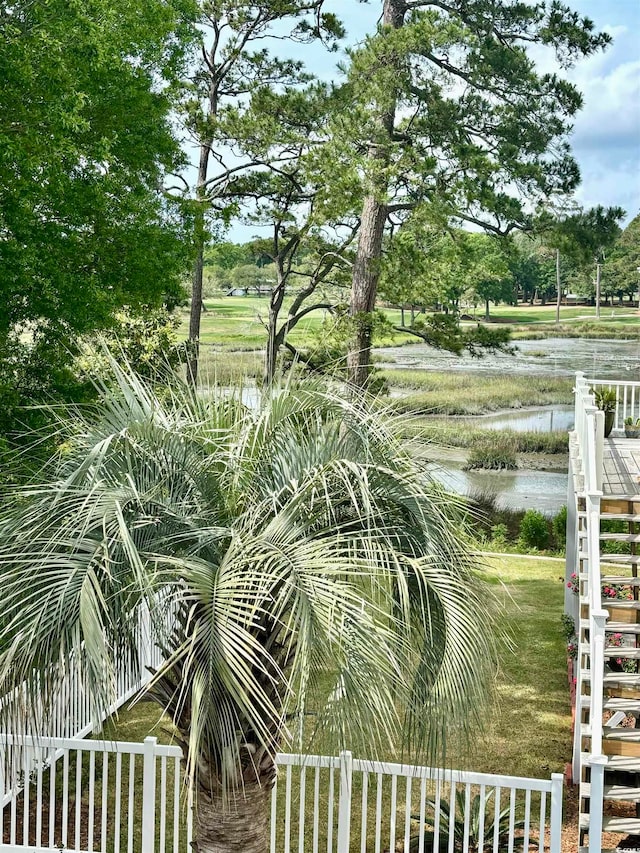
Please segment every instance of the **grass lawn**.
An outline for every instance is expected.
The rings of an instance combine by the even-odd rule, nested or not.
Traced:
[[[477,733],[471,752],[450,750],[447,761],[450,766],[484,772],[547,778],[554,772],[562,772],[571,755],[571,722],[566,671],[566,652],[560,624],[564,593],[562,562],[547,560],[530,560],[517,555],[506,555],[499,558],[487,558],[487,578],[495,594],[497,603],[497,633],[508,636],[510,642],[501,644],[499,666],[496,673],[496,699],[485,730]],[[139,741],[151,733],[162,742],[171,742],[169,721],[160,720],[158,709],[153,704],[141,703],[126,709],[106,725],[103,734],[107,739]],[[575,817],[572,808],[566,820],[571,827]]]
[[[550,323],[555,323],[556,307],[555,303],[543,306],[523,304],[516,306],[501,305],[495,306],[491,305],[490,312],[491,319],[515,324]],[[601,306],[601,312],[600,322],[636,322],[640,319],[637,307],[625,305],[623,306]],[[562,305],[560,309],[560,322],[579,320],[596,321],[596,308],[591,306],[566,306]],[[477,319],[484,318],[484,312],[478,311]]]
[[[266,343],[266,330],[262,321],[267,319],[269,302],[268,297],[220,297],[205,300],[206,312],[203,313],[201,321],[201,343],[232,350],[253,350],[265,348]],[[295,346],[307,345],[314,334],[320,330],[327,313],[323,309],[311,313],[301,321],[291,333],[288,340]],[[376,340],[377,346],[394,345],[416,340],[415,336],[398,333]],[[383,309],[392,324],[400,324],[400,312],[393,309]],[[177,333],[181,336],[186,336],[188,329],[188,310],[182,312],[182,323]],[[293,299],[289,298],[285,300],[280,319],[285,320],[287,309]]]

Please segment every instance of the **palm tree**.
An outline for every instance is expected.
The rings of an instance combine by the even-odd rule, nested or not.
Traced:
[[[441,758],[447,731],[474,731],[491,685],[494,657],[486,595],[460,532],[460,505],[434,485],[397,437],[398,425],[381,417],[370,403],[354,401],[318,386],[272,390],[255,410],[221,392],[200,398],[181,386],[159,397],[137,377],[114,366],[115,381],[94,410],[59,420],[61,452],[37,484],[16,490],[5,503],[0,520],[0,579],[4,606],[0,628],[0,691],[7,692],[25,680],[46,697],[54,694],[70,651],[79,655],[97,712],[114,702],[117,661],[135,668],[135,613],[143,605],[153,609],[156,640],[166,657],[147,689],[174,720],[196,798],[195,838],[197,851],[266,851],[270,792],[274,776],[274,753],[285,746],[309,749],[318,736],[370,756],[394,749]]]

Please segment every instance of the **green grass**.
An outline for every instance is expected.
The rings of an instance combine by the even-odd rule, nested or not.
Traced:
[[[425,440],[446,447],[472,448],[485,442],[497,444],[508,443],[513,452],[520,453],[566,454],[568,450],[568,432],[559,430],[551,432],[503,430],[488,429],[468,421],[453,421],[445,419],[417,418],[408,423],[407,430],[409,437]]]
[[[264,324],[268,315],[269,300],[265,297],[219,297],[214,299],[205,299],[206,312],[202,314],[200,339],[202,344],[230,350],[260,350],[266,346],[267,332]],[[327,314],[323,309],[311,313],[300,322],[290,334],[289,341],[295,347],[308,346],[319,331]],[[398,333],[378,337],[375,342],[376,346],[388,346],[418,341],[414,336]],[[182,322],[178,332],[181,337],[186,336],[188,329],[188,311],[182,311]],[[400,312],[393,309],[383,309],[392,324],[397,325],[400,321]],[[287,310],[292,301],[290,297],[284,301],[280,319],[285,320]]]
[[[397,411],[417,414],[474,415],[506,408],[560,404],[570,404],[572,400],[572,380],[568,378],[537,376],[499,375],[478,376],[472,373],[399,370],[384,370],[383,374],[391,390],[414,391],[420,393],[413,393],[392,402]]]
[[[490,316],[491,320],[513,324],[550,323],[555,323],[556,315],[556,306],[555,303],[544,306],[538,305],[521,304],[517,306],[500,305],[496,306],[491,305]],[[622,306],[601,306],[601,313],[600,322],[636,322],[637,307],[626,305]],[[585,318],[596,321],[596,308],[592,306],[564,306],[560,307],[560,319],[561,323]],[[479,320],[484,319],[484,312],[477,314]]]

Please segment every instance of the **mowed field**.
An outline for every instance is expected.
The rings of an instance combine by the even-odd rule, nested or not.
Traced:
[[[268,297],[234,297],[226,296],[205,300],[206,311],[202,317],[201,340],[203,344],[234,350],[261,350],[267,341],[265,324],[268,312]],[[555,322],[555,305],[539,306],[491,306],[491,321],[517,326],[553,326]],[[636,309],[617,306],[613,308],[602,307],[599,323],[606,330],[621,332],[628,331],[630,336],[640,333],[640,312]],[[290,341],[295,347],[308,343],[312,335],[320,331],[324,321],[331,316],[323,309],[309,313],[290,334]],[[578,326],[582,323],[595,324],[595,308],[586,306],[562,306],[561,311],[561,323]],[[377,346],[392,345],[418,341],[417,337],[398,332],[375,342]],[[400,325],[401,315],[400,310],[382,308],[392,326]],[[188,326],[188,313],[185,309],[182,315],[181,336],[186,334]],[[283,321],[291,299],[285,301],[282,313]],[[477,309],[477,320],[483,320],[483,310]],[[406,311],[405,318],[409,323],[410,312]]]

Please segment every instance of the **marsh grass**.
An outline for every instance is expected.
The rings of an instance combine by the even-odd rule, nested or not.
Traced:
[[[483,469],[490,470],[514,470],[518,467],[514,441],[503,436],[500,441],[486,437],[480,439],[472,445],[466,462],[463,470]]]
[[[435,372],[423,370],[389,370],[381,371],[391,389],[416,392],[393,401],[396,409],[403,412],[412,412],[416,414],[470,415],[510,408],[572,403],[572,382],[570,378],[560,377],[505,375],[481,375],[456,371],[444,372]]]
[[[477,424],[464,421],[430,418],[415,418],[407,427],[408,435],[446,447],[472,448],[487,443],[499,444],[505,442],[517,453],[567,454],[568,450],[568,432],[559,430],[550,432],[503,430],[490,429]]]
[[[234,351],[262,350],[266,345],[267,338],[266,321],[268,316],[269,302],[268,297],[219,297],[205,300],[206,311],[202,313],[200,341],[204,345]],[[295,347],[306,347],[312,345],[328,314],[323,308],[309,313],[290,333],[289,340]],[[415,336],[397,332],[387,334],[377,334],[374,340],[375,346],[390,346],[419,341]],[[181,338],[185,338],[188,332],[189,318],[187,309],[181,312],[181,324],[178,333]],[[391,325],[398,325],[400,320],[400,312],[394,309],[381,309],[388,319]],[[293,298],[285,299],[280,320],[285,321],[287,310]]]

